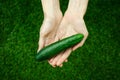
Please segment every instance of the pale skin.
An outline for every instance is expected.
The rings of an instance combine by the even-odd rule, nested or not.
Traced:
[[[62,52],[48,60],[49,64],[54,67],[58,66],[61,67],[63,66],[63,63],[69,61],[67,60],[71,53],[73,51],[79,47],[81,47],[84,43],[88,36],[88,32],[83,18],[84,18],[85,13],[87,8],[88,2],[88,0],[69,0],[69,4],[64,16],[63,16],[61,11],[60,9],[59,0],[41,0],[42,2],[43,9],[44,15],[44,20],[40,30],[40,37],[38,45],[39,45],[38,50],[38,51],[44,47],[50,44],[67,37],[71,36],[75,34],[80,33],[84,34],[84,39],[79,43],[73,47],[70,48],[65,51]]]

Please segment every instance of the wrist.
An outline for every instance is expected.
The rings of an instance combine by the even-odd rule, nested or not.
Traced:
[[[45,13],[47,14],[44,14],[44,19],[47,19],[55,22],[59,22],[63,17],[63,16],[62,12],[58,11],[60,12],[55,11],[57,12],[50,14]]]
[[[52,19],[61,18],[63,15],[61,11],[59,10],[53,10],[55,11],[45,12],[44,13],[44,18],[48,18]]]
[[[82,20],[84,16],[81,14],[82,13],[77,11],[76,13],[74,10],[66,10],[65,15],[64,16],[68,18],[72,18],[73,20],[73,18],[77,19],[78,18]]]
[[[69,3],[67,10],[67,12],[72,13],[70,14],[76,15],[82,18],[84,17],[87,7],[88,3],[88,0],[70,0]]]
[[[79,19],[83,19],[84,15],[81,13],[83,12],[71,10],[66,10],[65,15],[73,16],[79,18]]]
[[[57,18],[55,17],[61,15],[62,11],[61,13],[60,7],[59,0],[42,0],[42,4],[44,16],[45,17],[49,18],[47,17],[53,18]]]

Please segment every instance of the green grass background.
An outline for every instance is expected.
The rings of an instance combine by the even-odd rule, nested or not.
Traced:
[[[89,32],[89,36],[85,43],[83,47],[79,48],[73,52],[69,58],[69,59],[68,63],[64,63],[64,65],[62,68],[56,67],[58,68],[53,68],[45,61],[40,63],[35,61],[35,57],[38,45],[39,31],[39,29],[42,23],[44,17],[43,14],[41,2],[40,0],[0,0],[0,80],[120,80],[120,26],[120,1],[118,0],[89,0],[89,3],[87,11],[85,17],[86,26],[87,26]],[[68,1],[69,0],[60,0],[61,4],[61,9],[64,13],[67,7]]]

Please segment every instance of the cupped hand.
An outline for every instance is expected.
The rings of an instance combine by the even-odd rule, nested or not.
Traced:
[[[83,40],[79,43],[73,47],[70,48],[64,51],[53,57],[49,60],[48,59],[49,65],[50,63],[53,67],[58,66],[62,67],[63,66],[63,62],[67,62],[67,58],[68,58],[71,52],[79,47],[81,47],[84,43],[88,36],[88,32],[83,18],[79,17],[79,16],[68,13],[69,14],[66,13],[61,22],[59,27],[57,31],[57,36],[56,34],[55,40],[57,41],[62,39],[73,35],[79,33],[83,34],[84,36]]]
[[[58,26],[60,23],[62,18],[62,14],[59,15],[55,17],[53,14],[53,17],[49,17],[45,18],[42,25],[40,29],[40,33],[39,37],[38,48],[37,52],[43,48],[44,47],[54,42],[55,42],[55,38],[56,32],[58,28]]]

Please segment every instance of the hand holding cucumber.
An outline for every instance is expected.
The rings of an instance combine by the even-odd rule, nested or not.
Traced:
[[[67,58],[69,57],[70,53],[79,47],[81,47],[84,43],[87,38],[88,34],[88,32],[83,18],[85,14],[87,7],[88,0],[69,0],[69,3],[68,8],[65,13],[64,17],[62,17],[62,13],[60,9],[59,0],[41,0],[42,2],[43,9],[44,13],[44,19],[43,24],[40,30],[40,37],[39,42],[38,53],[36,57],[37,60],[39,61],[47,59],[49,59],[48,61],[50,65],[54,66],[52,67],[58,66],[62,67],[63,63],[63,62],[67,62]],[[76,38],[75,35],[79,35],[79,38],[83,41],[79,41],[79,42],[76,40],[74,41],[75,38],[79,40],[77,36]],[[73,43],[71,42],[75,43],[73,44],[69,44],[69,46],[65,46],[65,43],[69,43],[68,42]],[[84,37],[85,38],[80,37],[83,33]],[[50,52],[50,54],[48,54],[46,53]],[[46,55],[48,56],[46,58],[45,54]],[[56,50],[56,51],[54,50],[55,48]],[[72,36],[73,38],[70,37]],[[40,55],[38,54],[41,53]],[[62,47],[61,45],[62,43]],[[53,54],[52,52],[53,50]],[[50,46],[47,46],[48,45]],[[56,56],[53,56],[54,55]]]
[[[44,14],[44,17],[43,24],[41,25],[39,37],[38,48],[37,52],[44,47],[56,41],[54,40],[55,36],[55,35],[59,25],[61,22],[62,16],[63,18],[62,13],[59,7],[60,5],[59,6],[59,2],[58,0],[56,4],[54,1],[50,0],[40,0],[42,1],[42,5]],[[54,6],[56,7],[52,7],[53,5],[53,3],[55,3]]]
[[[36,60],[41,61],[46,60],[52,57],[65,50],[71,47],[72,47],[81,41],[83,38],[84,37],[83,34],[75,34],[75,35],[65,38],[56,42],[49,45],[45,47],[39,51],[36,57]]]
[[[49,59],[49,61],[49,62],[53,67],[58,66],[62,66],[62,63],[66,61],[69,56],[71,52],[72,51],[82,46],[88,35],[88,33],[83,19],[81,19],[77,18],[80,20],[76,21],[68,20],[66,22],[66,19],[64,21],[64,18],[68,18],[67,16],[65,17],[64,17],[61,23],[61,24],[58,29],[57,32],[55,39],[56,42],[54,44],[54,41],[52,45],[51,43],[50,45],[45,47],[39,51],[36,57],[37,60],[40,61],[44,60]],[[64,52],[60,52],[62,51],[64,50]],[[84,39],[83,37],[84,34]],[[50,59],[48,58],[52,58]]]
[[[62,66],[62,63],[66,61],[72,51],[73,51],[79,47],[81,47],[84,43],[88,35],[88,30],[87,32],[86,26],[83,19],[81,19],[78,17],[77,16],[74,20],[74,16],[70,15],[69,17],[68,14],[65,14],[64,18],[63,18],[61,23],[58,29],[55,39],[57,40],[61,40],[70,36],[80,33],[84,35],[84,36],[83,40],[76,45],[62,52],[56,56],[52,57],[49,61],[49,62],[53,67],[56,66]],[[72,19],[69,19],[70,18]]]

